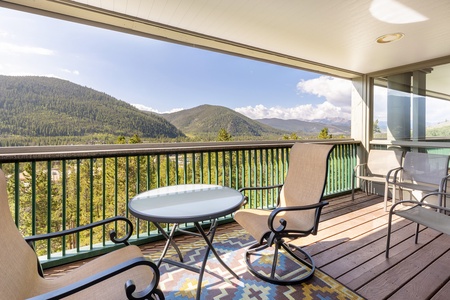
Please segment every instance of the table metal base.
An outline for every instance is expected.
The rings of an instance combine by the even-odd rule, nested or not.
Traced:
[[[229,268],[221,258],[213,246],[213,241],[217,227],[217,220],[213,219],[210,229],[207,234],[202,227],[198,222],[193,222],[199,234],[196,233],[184,231],[185,233],[193,235],[202,236],[207,244],[207,246],[204,258],[202,264],[200,268],[188,265],[183,262],[183,257],[179,248],[173,239],[175,233],[179,225],[180,224],[175,223],[169,235],[158,223],[153,223],[160,231],[167,240],[159,261],[157,263],[158,269],[163,261],[170,264],[187,269],[188,270],[199,273],[199,276],[197,290],[196,299],[200,299],[201,291],[201,285],[206,265],[209,255],[210,251],[212,252],[223,267],[231,274],[236,278],[239,279],[238,275]],[[169,259],[164,258],[170,245],[174,247],[178,255],[180,262]]]

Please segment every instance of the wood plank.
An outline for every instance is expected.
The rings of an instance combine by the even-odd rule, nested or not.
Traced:
[[[434,241],[440,241],[437,243],[430,243],[423,247],[423,251],[416,252],[394,265],[379,276],[369,282],[362,287],[356,290],[360,295],[369,299],[383,299],[388,297],[392,294],[400,289],[423,269],[437,258],[448,250],[450,246],[450,236],[446,235],[441,235]]]
[[[359,265],[355,268],[339,277],[336,277],[339,281],[354,290],[358,289],[384,272],[395,264],[408,257],[408,256],[424,247],[424,245],[430,242],[440,236],[440,233],[431,229],[425,229],[420,233],[421,237],[421,243],[417,244],[417,245],[409,238],[391,248],[390,253],[390,258],[386,260],[384,250],[380,254],[365,262]],[[338,263],[345,264],[348,263],[342,260]],[[401,237],[401,231],[396,234]],[[385,250],[385,242],[383,247]],[[411,226],[415,226],[412,223]]]
[[[363,205],[365,205],[360,203],[369,202],[375,200],[379,201],[380,200],[378,196],[368,196],[364,193],[359,192],[361,193],[355,193],[355,199],[353,202],[351,199],[351,194],[342,195],[337,197],[329,198],[331,199],[326,199],[329,203],[329,205],[324,207],[323,213],[325,214],[344,208],[353,206],[357,204]]]
[[[352,214],[341,217],[337,217],[334,219],[335,223],[331,222],[327,222],[326,226],[322,227],[319,224],[319,233],[315,236],[311,235],[303,238],[298,239],[292,243],[299,246],[308,245],[307,250],[311,253],[318,253],[326,249],[322,249],[325,244],[318,242],[334,240],[336,244],[357,236],[367,231],[373,230],[380,226],[387,224],[387,217],[380,209],[372,210],[369,208],[365,208],[361,214]],[[362,226],[363,223],[366,229],[359,228],[355,230],[356,227]],[[330,244],[327,248],[333,247]],[[399,217],[395,217],[395,219],[399,219]],[[344,239],[341,241],[338,239]]]
[[[365,208],[377,205],[383,205],[383,199],[377,196],[372,196],[371,198],[367,198],[367,200],[363,201],[359,201],[349,202],[352,204],[342,205],[336,205],[336,204],[325,206],[325,207],[321,215],[321,223],[328,220],[333,219],[340,216],[344,216],[351,213],[360,211]],[[325,224],[321,226],[326,226]]]
[[[324,236],[320,241],[343,239],[347,241],[351,240],[368,233],[372,233],[386,227],[388,216],[383,214],[380,210],[370,214],[366,214],[359,217],[351,218],[344,222],[331,227],[329,234],[327,229],[319,231],[318,235],[321,237]],[[399,217],[393,217],[393,228],[396,230],[411,223],[410,221],[404,222],[397,224],[399,220],[405,220]],[[321,253],[320,252],[321,247],[320,242],[312,245],[308,246],[308,250],[315,254]]]
[[[450,293],[450,279],[437,293],[430,298],[430,300],[448,300]]]
[[[385,215],[389,214],[383,210],[383,204],[378,201],[369,203],[371,205],[366,205],[363,207],[358,207],[357,210],[346,210],[344,214],[338,214],[327,220],[322,220],[319,229],[324,229],[329,227],[333,227],[341,223],[347,222],[353,220],[351,219],[358,218],[364,216],[370,217],[373,216],[374,218]]]
[[[346,222],[320,231],[318,234],[319,237],[324,237],[315,243],[303,248],[312,255],[317,255],[332,248],[357,238],[362,235],[386,228],[387,219],[387,215],[379,215],[380,211],[369,215],[363,215],[354,219],[350,219]],[[405,221],[405,225],[411,223]],[[303,242],[303,240],[299,238],[299,242]]]
[[[379,255],[385,255],[386,243],[386,225],[382,228],[374,232],[370,232],[366,233],[361,236],[354,239],[343,245],[338,246],[330,253],[322,253],[317,256],[313,256],[319,268],[331,276],[336,278],[344,274]],[[398,234],[392,235],[391,240],[393,245],[403,242],[407,238],[413,244],[411,240],[415,232],[415,226],[412,222],[406,226],[402,226],[397,232]],[[393,225],[401,226],[404,222],[403,220]]]
[[[434,294],[442,285],[449,281],[450,275],[450,251],[447,251],[424,270],[406,284],[403,286],[404,287],[389,298],[393,300],[414,299],[426,299],[430,294]],[[449,299],[450,295],[446,294]]]

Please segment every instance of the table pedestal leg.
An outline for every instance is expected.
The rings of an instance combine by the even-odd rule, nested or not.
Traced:
[[[168,236],[166,232],[158,223],[154,223],[154,224],[161,233],[167,240],[164,248],[159,260],[157,264],[158,269],[159,268],[163,260],[163,259],[167,252],[168,248],[171,243],[173,247],[174,247],[178,255],[181,262],[183,262],[183,257],[180,250],[177,245],[173,240],[173,237],[179,224],[175,223],[169,235]]]
[[[221,258],[213,246],[213,241],[217,227],[217,220],[214,219],[207,235],[199,222],[193,222],[200,236],[202,236],[205,241],[207,245],[205,253],[201,267],[199,268],[184,264],[183,263],[183,258],[181,252],[176,244],[173,240],[173,237],[177,229],[179,224],[174,224],[174,225],[169,235],[166,233],[158,223],[154,223],[155,225],[161,232],[167,240],[159,261],[158,261],[157,265],[159,269],[162,261],[169,263],[176,266],[184,268],[191,271],[199,273],[197,292],[196,299],[200,299],[202,283],[203,277],[210,251],[212,252],[222,266],[226,268],[230,274],[232,274],[235,278],[239,279],[238,275],[229,268]],[[175,248],[177,252],[181,262],[174,261],[169,259],[164,259],[170,244]],[[198,234],[191,233],[191,234],[198,235]]]
[[[217,226],[217,221],[213,219],[213,227],[212,225],[209,233],[211,234],[210,239],[205,232],[198,222],[194,222],[195,226],[200,234],[201,234],[208,246],[207,246],[203,262],[200,270],[198,282],[197,293],[196,300],[200,299],[201,289],[201,285],[206,265],[207,259],[208,261],[209,252],[212,251],[215,256],[220,263],[235,277],[239,279],[238,275],[230,269],[220,257],[215,249],[212,244]]]

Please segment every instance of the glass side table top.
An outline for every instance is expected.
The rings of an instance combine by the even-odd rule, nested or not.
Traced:
[[[129,208],[132,214],[142,219],[154,222],[167,223],[200,222],[199,221],[214,219],[232,213],[240,208],[244,200],[243,195],[238,191],[234,189],[217,185],[203,184],[184,184],[172,186],[163,187],[147,191],[137,195],[130,200],[129,204]]]

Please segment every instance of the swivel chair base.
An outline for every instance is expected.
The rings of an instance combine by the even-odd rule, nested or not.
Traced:
[[[283,241],[274,244],[274,252],[270,276],[265,275],[262,271],[256,270],[251,260],[251,255],[257,255],[256,253],[270,247],[270,245],[266,243],[262,244],[257,243],[249,247],[246,253],[246,261],[248,270],[255,276],[270,283],[280,285],[289,285],[298,284],[309,279],[314,275],[315,269],[315,265],[311,256],[304,250],[292,244],[287,244]],[[289,255],[285,255],[296,264],[304,265],[306,272],[301,274],[293,279],[287,279],[289,280],[282,279],[283,274],[277,274],[276,269],[278,261],[279,249],[282,247]],[[307,259],[300,258],[295,252],[297,251],[304,255]]]

